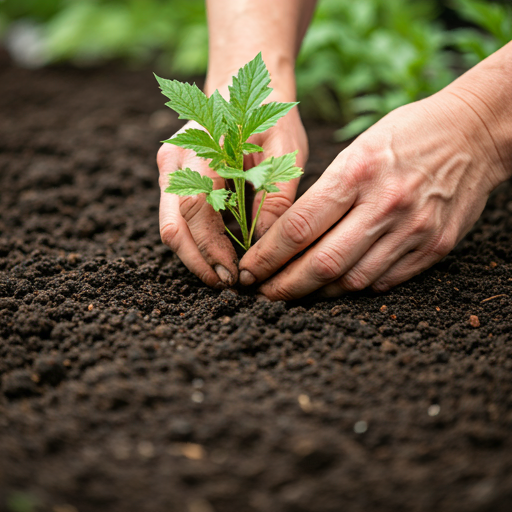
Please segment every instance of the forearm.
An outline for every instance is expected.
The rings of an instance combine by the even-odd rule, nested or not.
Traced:
[[[238,69],[251,60],[261,51],[272,78],[272,86],[277,87],[287,96],[289,102],[295,98],[295,85],[294,70],[295,60],[315,7],[316,0],[207,0],[209,35],[209,60],[207,81],[205,88],[208,95],[218,88],[225,88],[227,80],[238,71]]]
[[[493,181],[494,187],[512,176],[512,41],[459,78],[444,90],[463,100],[480,124],[481,128],[481,136],[479,143],[488,144],[494,166],[490,171],[493,175]]]

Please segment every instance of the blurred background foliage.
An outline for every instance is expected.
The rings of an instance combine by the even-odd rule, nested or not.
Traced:
[[[425,97],[439,90],[464,71],[492,53],[512,39],[512,2],[506,0],[320,0],[312,25],[305,39],[297,64],[298,93],[305,116],[341,123],[346,126],[338,132],[339,138],[348,138],[358,134],[394,108]],[[207,63],[207,32],[203,0],[0,0],[0,35],[13,58],[21,65],[33,67],[60,62],[71,62],[77,65],[88,65],[121,59],[131,66],[151,65],[163,74],[187,78],[204,74]]]

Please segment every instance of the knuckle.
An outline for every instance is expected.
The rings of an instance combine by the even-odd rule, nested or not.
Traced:
[[[359,270],[354,268],[340,279],[340,283],[345,290],[352,291],[360,291],[368,287],[370,283],[370,281],[364,273]]]
[[[254,268],[263,270],[266,272],[272,272],[275,268],[275,263],[271,256],[271,252],[264,248],[260,249],[260,245],[257,245],[256,253],[254,256]]]
[[[387,185],[380,193],[380,200],[385,216],[401,210],[407,209],[410,205],[410,200],[406,189],[400,183],[396,182]]]
[[[370,163],[368,157],[365,157],[363,153],[358,151],[354,151],[349,153],[346,157],[346,161],[344,162],[344,166],[347,172],[347,175],[350,176],[355,183],[360,183],[368,180],[371,176],[371,166],[368,164]]]
[[[440,236],[438,236],[433,245],[431,251],[436,255],[442,258],[448,254],[452,250],[455,245],[455,241],[453,237],[447,232],[443,232]]]
[[[201,201],[199,196],[195,196],[186,196],[180,198],[180,212],[183,218],[188,222],[192,220],[198,213],[201,209],[205,201]]]
[[[414,225],[413,229],[412,234],[421,235],[427,235],[432,233],[435,228],[434,223],[431,218],[424,216],[420,216],[422,217],[416,219]]]
[[[385,280],[383,280],[375,283],[371,286],[372,290],[378,293],[384,293],[388,291],[393,287],[392,283]]]
[[[437,217],[437,212],[432,208],[426,208],[428,209],[423,209],[415,215],[413,222],[413,233],[425,235],[434,233],[438,224]]]
[[[204,283],[209,286],[214,286],[218,280],[212,279],[211,271],[208,268],[204,270],[196,273],[197,277]]]
[[[347,155],[346,168],[349,174],[354,178],[356,182],[363,182],[373,179],[375,175],[387,162],[388,158],[384,151],[370,144],[364,144],[356,150],[352,151]]]
[[[162,242],[175,252],[179,246],[179,237],[180,235],[179,230],[179,226],[175,223],[171,222],[162,226],[160,230],[160,234]]]
[[[293,295],[289,292],[286,288],[279,284],[274,284],[271,289],[265,291],[266,296],[273,301],[277,301],[281,300],[285,301],[289,301],[294,299]]]
[[[313,222],[309,219],[307,215],[297,211],[290,213],[283,225],[283,233],[286,240],[290,240],[294,245],[302,246],[314,238]]]
[[[263,205],[262,208],[263,211],[268,212],[276,216],[279,216],[291,207],[293,203],[291,199],[287,196],[281,193],[275,193],[267,196]]]
[[[311,266],[313,274],[319,281],[327,282],[337,278],[342,274],[343,266],[343,261],[339,255],[335,253],[333,254],[332,250],[319,250],[313,257],[311,261]]]

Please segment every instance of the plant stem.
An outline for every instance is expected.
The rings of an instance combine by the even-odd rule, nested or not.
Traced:
[[[252,239],[256,225],[256,224],[261,212],[262,206],[266,198],[267,192],[268,191],[264,191],[258,208],[257,213],[255,217],[252,222],[251,228],[248,241],[248,246],[247,250],[249,249],[252,241]]]
[[[244,241],[244,245],[247,251],[248,247],[248,231],[246,214],[245,201],[245,180],[239,178],[235,180],[237,191],[238,206],[240,217],[240,224]]]
[[[229,235],[244,249],[246,249],[246,248],[234,235],[227,227],[226,225],[225,228]]]
[[[232,207],[228,205],[228,208],[231,213],[232,213],[239,225],[241,225],[241,219],[239,213]]]

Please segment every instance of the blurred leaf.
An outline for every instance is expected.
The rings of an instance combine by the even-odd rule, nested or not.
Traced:
[[[352,138],[358,135],[370,127],[380,119],[378,115],[369,114],[369,115],[360,116],[349,123],[343,128],[339,130],[335,133],[336,140],[340,141],[344,141]]]
[[[359,116],[362,112],[381,117],[397,105],[427,97],[444,87],[455,78],[456,73],[476,64],[512,39],[512,5],[511,1],[473,0],[451,0],[444,2],[433,0],[320,0],[311,26],[305,38],[297,63],[297,88],[303,114],[340,123],[350,123],[341,131],[364,125]],[[135,63],[156,62],[156,69],[170,70],[186,78],[206,72],[208,53],[208,39],[204,1],[186,0],[8,0],[0,3],[0,35],[15,19],[28,18],[43,25],[44,51],[50,61],[70,61],[82,64],[121,58]],[[451,31],[446,30],[438,21],[439,5],[450,4],[459,16],[475,26]],[[368,97],[374,98],[372,108],[364,104]]]

